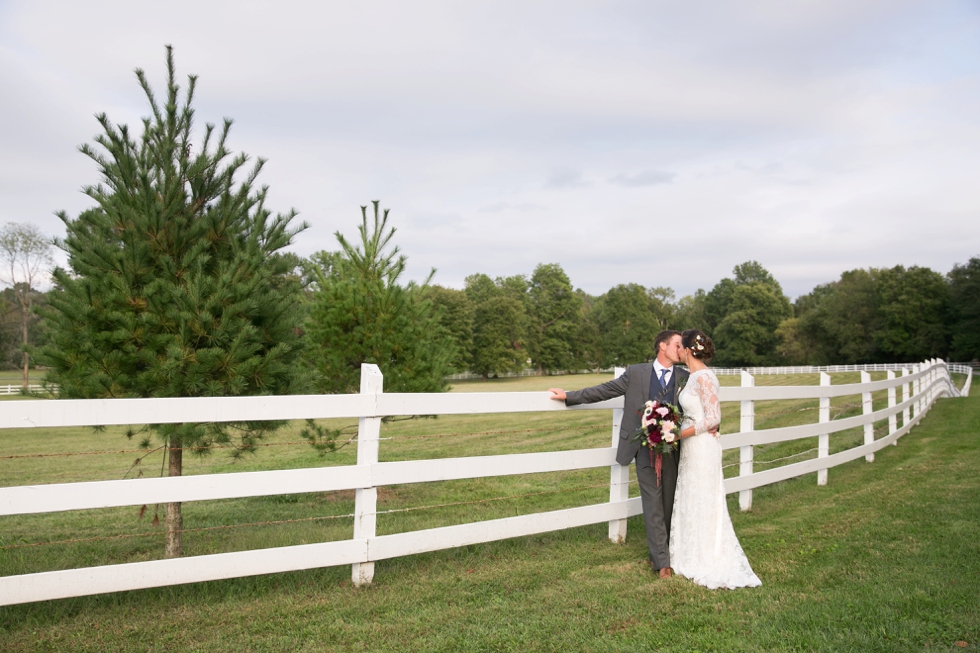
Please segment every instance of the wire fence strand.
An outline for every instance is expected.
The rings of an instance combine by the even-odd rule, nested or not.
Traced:
[[[462,433],[456,432],[433,434],[401,435],[378,438],[382,441],[393,441],[450,437],[455,438],[495,435],[505,435],[527,433],[542,433],[559,431],[563,428],[559,425],[546,427],[528,429],[494,430]],[[153,453],[157,449],[122,449],[118,450],[103,450],[26,454],[0,455],[0,460],[103,455],[139,454]],[[233,449],[244,450],[262,447],[275,447],[305,445],[312,446],[309,440],[298,441],[255,443],[246,446],[234,445],[222,445],[179,447],[170,448],[174,451],[190,451],[195,452],[226,449]],[[358,439],[355,435],[349,438],[320,441],[318,443],[346,443]]]
[[[375,511],[375,515],[385,515],[468,505],[482,504],[533,497],[566,493],[609,487],[608,483],[585,485],[568,488],[470,500]],[[206,532],[240,528],[302,523],[350,518],[356,517],[355,513],[280,520],[273,520],[181,529],[180,533]],[[52,545],[62,545],[75,543],[124,539],[163,535],[165,530],[155,530],[140,533],[122,534],[107,536],[97,536],[30,543],[23,543],[0,546],[0,550],[5,550]]]

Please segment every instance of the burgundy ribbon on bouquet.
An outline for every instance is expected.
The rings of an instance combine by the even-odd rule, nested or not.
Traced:
[[[656,453],[656,457],[654,460],[654,452],[652,448],[650,448],[651,464],[655,469],[657,478],[657,487],[660,487],[662,475],[662,454],[659,452]]]

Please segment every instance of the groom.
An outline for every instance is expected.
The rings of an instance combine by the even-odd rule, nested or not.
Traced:
[[[640,419],[646,400],[665,401],[679,408],[678,396],[689,376],[689,372],[674,365],[680,362],[681,333],[667,329],[657,335],[654,342],[655,362],[630,365],[620,377],[606,383],[576,391],[567,392],[556,388],[550,389],[552,399],[565,401],[568,406],[598,402],[624,395],[624,410],[616,461],[626,467],[635,459],[637,477],[640,489],[651,566],[662,578],[671,576],[669,546],[670,525],[678,472],[679,450],[662,458],[662,479],[658,487],[655,469],[651,462],[649,451],[633,439],[633,435],[640,426]]]

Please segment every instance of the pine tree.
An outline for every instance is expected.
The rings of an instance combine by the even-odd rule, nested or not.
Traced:
[[[303,379],[296,373],[301,320],[300,283],[291,273],[292,260],[280,252],[305,225],[290,227],[296,211],[272,216],[264,205],[267,188],[253,188],[264,160],[245,171],[247,155],[232,155],[226,144],[232,121],[226,119],[220,131],[208,123],[199,144],[193,138],[195,76],[191,76],[183,100],[176,84],[172,48],[167,47],[168,86],[165,105],[159,105],[142,70],[135,71],[152,113],[143,120],[142,136],[135,140],[126,125],[114,126],[104,113],[96,117],[105,132],[94,139],[101,149],[83,145],[79,149],[97,163],[103,182],[83,190],[97,205],[73,219],[61,213],[68,235],[57,244],[67,253],[69,270],[58,269],[45,314],[51,332],[40,358],[52,368],[47,377],[65,398],[208,397],[293,393],[299,390]],[[235,424],[174,424],[150,426],[164,441],[170,477],[181,475],[184,449],[206,452],[213,444],[235,442],[234,453],[254,450],[255,440],[280,424],[264,422]],[[166,507],[166,557],[180,556],[182,551],[180,503]]]
[[[406,260],[397,247],[388,248],[396,229],[387,226],[388,210],[379,213],[379,202],[374,201],[373,223],[369,224],[366,206],[362,206],[362,222],[359,228],[361,245],[353,245],[338,232],[336,236],[342,249],[339,255],[318,254],[311,258],[316,273],[309,317],[305,329],[307,357],[316,371],[316,386],[324,393],[350,393],[358,391],[361,363],[376,363],[383,374],[386,392],[438,392],[447,389],[445,377],[452,373],[457,349],[450,334],[439,322],[437,311],[424,290],[429,283],[400,285],[399,280],[405,269]],[[317,263],[325,266],[316,271]]]

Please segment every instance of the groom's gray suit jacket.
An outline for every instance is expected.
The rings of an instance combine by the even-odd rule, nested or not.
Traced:
[[[617,462],[621,465],[629,465],[636,457],[638,466],[649,467],[650,463],[647,456],[636,456],[640,446],[639,442],[633,441],[633,435],[640,426],[644,404],[650,399],[665,401],[679,408],[677,397],[689,377],[689,372],[675,365],[666,389],[662,389],[658,381],[654,381],[655,391],[651,397],[651,382],[654,368],[653,363],[644,363],[628,366],[623,375],[606,383],[576,391],[567,391],[565,403],[569,406],[597,402],[624,396],[624,411],[617,453]]]
[[[617,451],[617,463],[627,467],[635,458],[637,466],[636,474],[641,493],[645,527],[650,559],[656,569],[670,567],[669,536],[674,497],[678,472],[679,452],[663,457],[662,482],[658,480],[648,455],[637,455],[641,445],[633,440],[633,434],[640,426],[642,410],[647,399],[664,400],[680,408],[677,399],[690,373],[675,366],[666,388],[662,388],[658,380],[652,382],[654,366],[651,362],[628,367],[623,375],[604,384],[566,393],[566,405],[593,403],[624,395],[624,411]]]

